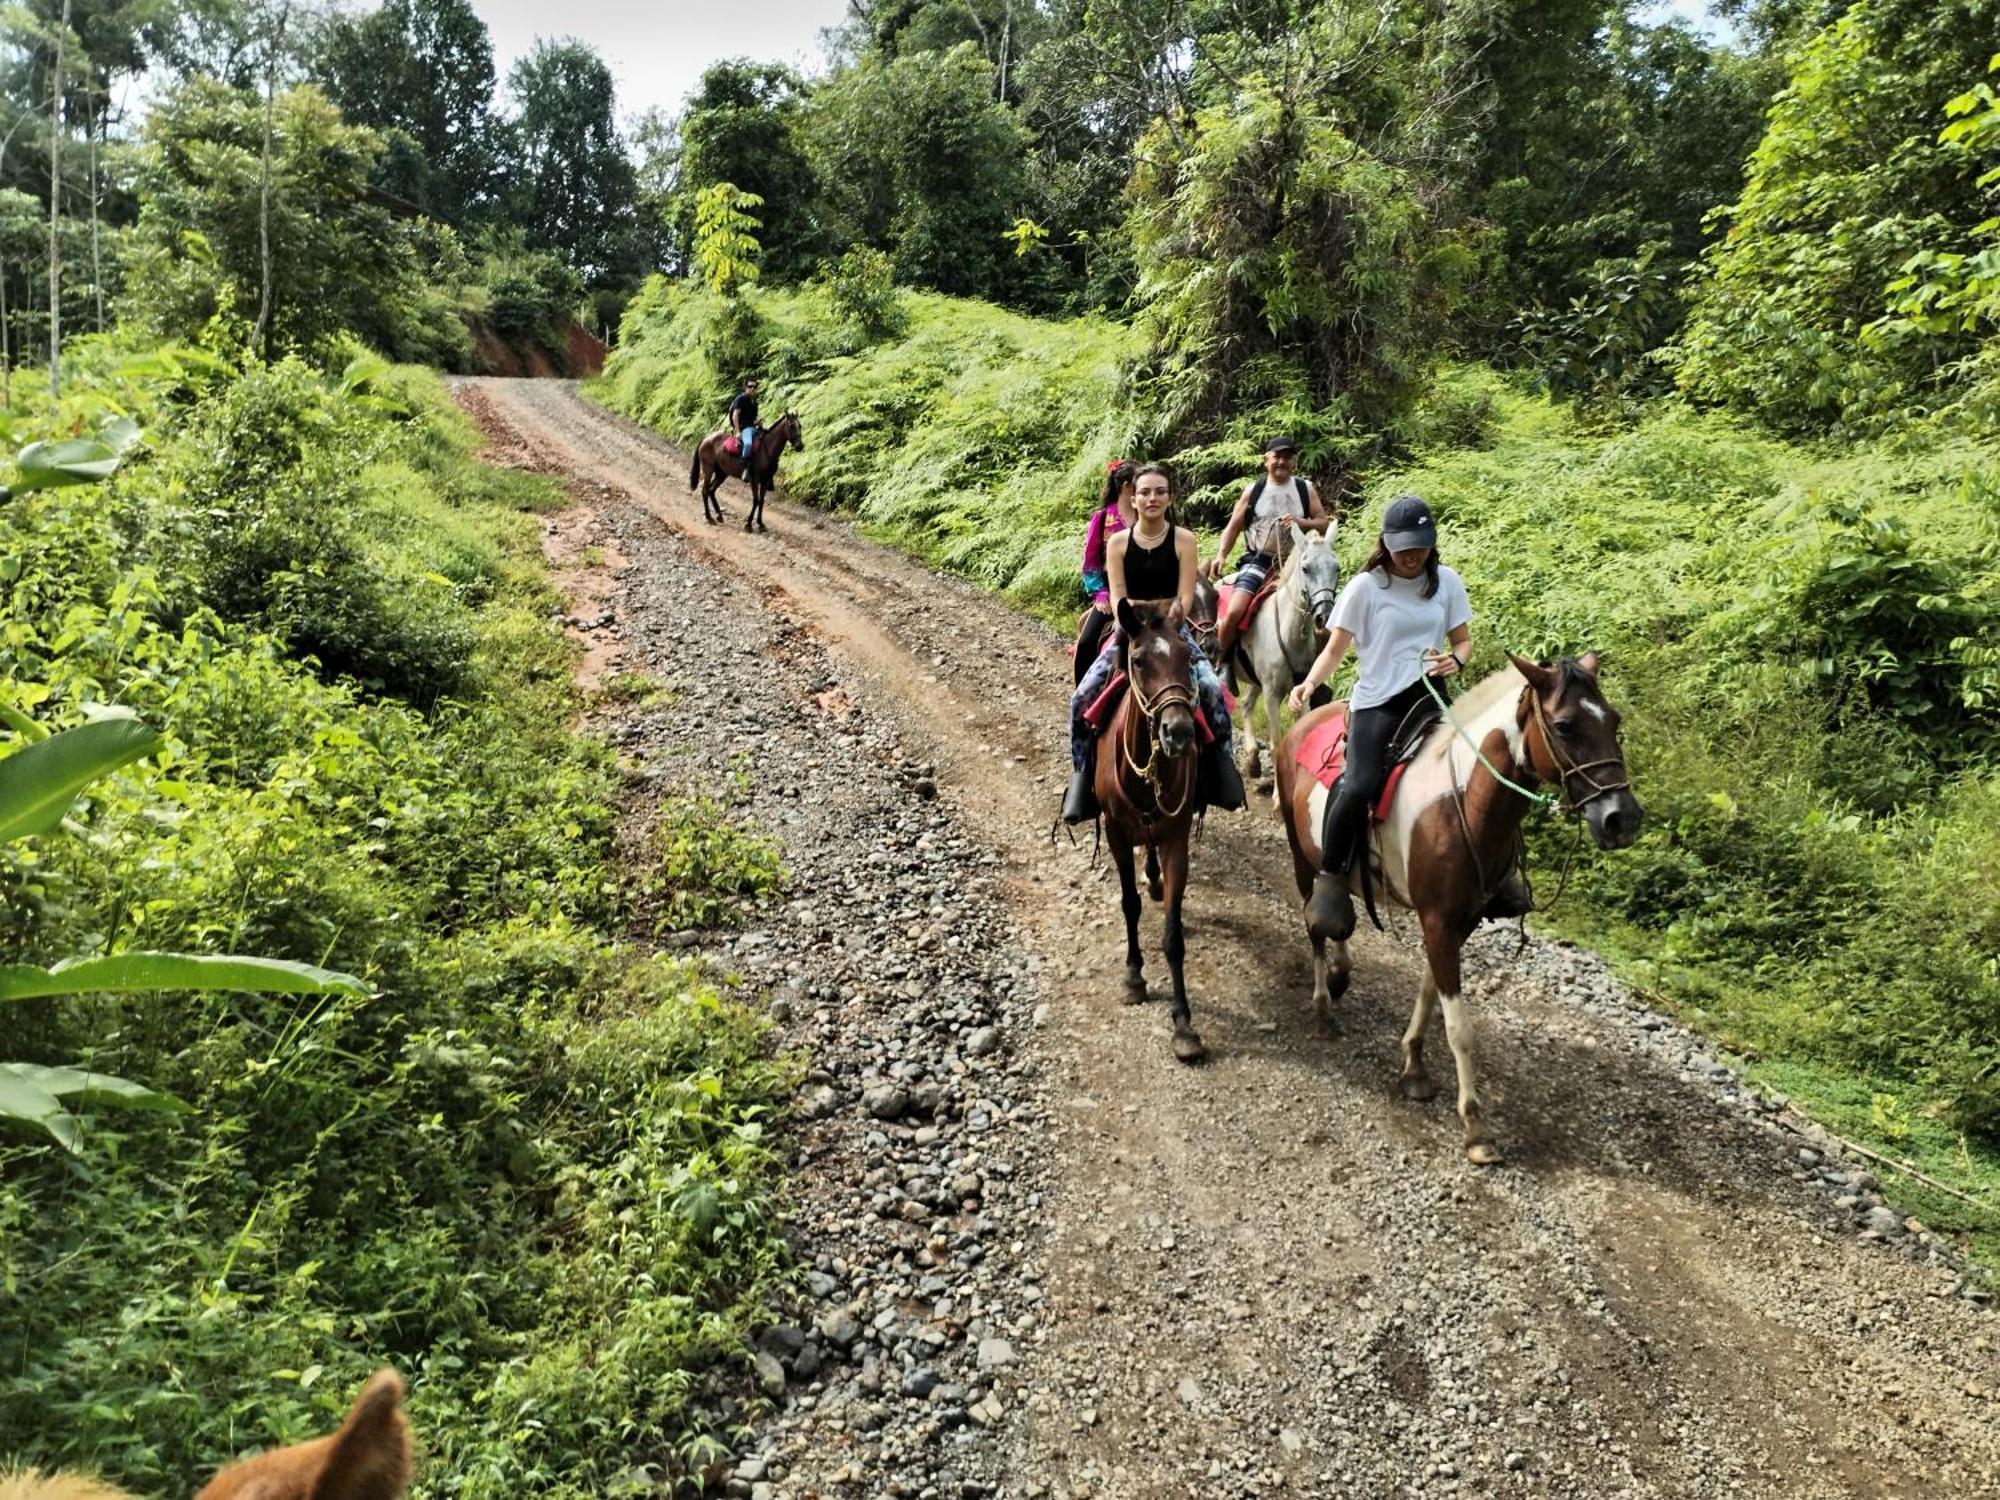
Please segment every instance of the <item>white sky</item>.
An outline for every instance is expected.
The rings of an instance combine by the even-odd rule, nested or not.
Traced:
[[[654,105],[676,113],[704,70],[716,60],[737,56],[790,63],[808,73],[822,66],[821,30],[846,18],[846,0],[560,0],[473,0],[473,7],[487,25],[494,45],[496,72],[503,87],[508,68],[540,38],[573,37],[594,47],[605,58],[616,83],[620,117],[628,120]]]

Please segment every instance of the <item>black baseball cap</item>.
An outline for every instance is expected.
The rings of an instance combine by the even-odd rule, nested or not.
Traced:
[[[1265,445],[1263,451],[1267,454],[1282,452],[1297,452],[1297,445],[1293,439],[1287,436],[1278,436],[1270,439]]]
[[[1406,494],[1392,499],[1384,511],[1381,530],[1383,544],[1392,552],[1434,547],[1436,543],[1436,526],[1429,506],[1421,497]]]

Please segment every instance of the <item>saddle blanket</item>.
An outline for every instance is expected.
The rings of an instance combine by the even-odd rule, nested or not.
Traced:
[[[1275,576],[1266,581],[1253,597],[1246,613],[1240,623],[1240,632],[1246,634],[1257,613],[1276,590],[1279,581]],[[1218,617],[1228,612],[1234,599],[1241,593],[1232,583],[1220,582],[1216,585]]]
[[[721,446],[722,451],[732,458],[741,456],[741,441],[739,435],[732,435],[725,438]]]
[[[1106,731],[1128,684],[1127,673],[1116,672],[1100,695],[1083,710],[1082,717],[1094,736],[1101,737]],[[1204,744],[1214,743],[1214,731],[1205,713],[1197,711],[1194,716],[1198,734]]]
[[[1295,754],[1296,764],[1315,778],[1323,788],[1330,790],[1337,780],[1343,767],[1347,735],[1347,711],[1345,702],[1336,702],[1327,716],[1310,731],[1301,742]],[[1401,780],[1410,762],[1408,758],[1402,758],[1392,767],[1372,814],[1374,822],[1386,821]]]

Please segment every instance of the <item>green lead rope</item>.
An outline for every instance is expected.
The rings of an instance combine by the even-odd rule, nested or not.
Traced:
[[[1555,805],[1558,800],[1554,795],[1529,790],[1499,772],[1482,750],[1461,725],[1453,713],[1447,700],[1440,692],[1428,671],[1420,671],[1420,678],[1432,698],[1436,701],[1446,721],[1496,780],[1532,803],[1545,807]],[[1420,652],[1417,660],[1421,663],[1423,658]]]

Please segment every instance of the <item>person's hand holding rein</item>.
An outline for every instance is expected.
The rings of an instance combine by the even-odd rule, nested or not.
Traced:
[[[1448,652],[1440,652],[1433,648],[1426,651],[1424,657],[1426,674],[1433,678],[1444,679],[1457,675],[1463,667],[1464,663],[1455,649]]]

